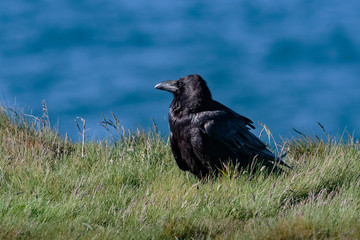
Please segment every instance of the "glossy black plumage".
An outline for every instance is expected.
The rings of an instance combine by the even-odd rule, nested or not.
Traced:
[[[195,74],[183,77],[177,80],[170,80],[157,84],[155,88],[168,91],[173,93],[174,97],[169,110],[170,138],[172,151],[175,159],[180,169],[191,172],[200,178],[204,177],[224,167],[223,163],[231,160],[235,166],[245,166],[252,162],[256,158],[271,162],[278,162],[283,165],[288,166],[280,159],[275,157],[273,153],[268,150],[263,142],[249,131],[254,128],[251,120],[236,113],[220,103],[212,99],[211,93],[204,80],[199,75]]]

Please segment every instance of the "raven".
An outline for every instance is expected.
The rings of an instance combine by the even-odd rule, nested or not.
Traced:
[[[224,168],[224,164],[228,161],[232,162],[234,166],[243,167],[248,165],[258,158],[266,163],[274,163],[276,162],[288,167],[288,165],[274,155],[259,138],[250,132],[250,128],[254,130],[253,122],[249,119],[240,115],[218,102],[213,100],[209,89],[206,83],[201,76],[195,74],[182,77],[177,80],[170,80],[159,83],[154,87],[157,89],[172,92],[174,97],[169,110],[170,140],[172,152],[179,168],[185,171],[189,171],[201,179]]]

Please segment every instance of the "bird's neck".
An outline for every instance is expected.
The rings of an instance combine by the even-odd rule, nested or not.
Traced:
[[[173,116],[182,118],[181,117],[185,114],[196,113],[209,110],[213,104],[211,104],[213,100],[211,99],[204,99],[193,101],[189,100],[191,99],[182,100],[175,98],[174,99],[170,107],[170,112],[172,112]]]

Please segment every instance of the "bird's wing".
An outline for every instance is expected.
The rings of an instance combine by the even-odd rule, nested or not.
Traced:
[[[208,119],[203,122],[203,132],[208,140],[207,144],[211,143],[215,147],[214,152],[217,151],[218,156],[222,158],[228,158],[246,161],[256,156],[273,161],[277,158],[267,149],[265,144],[253,134],[249,130],[247,118],[241,116],[232,112],[223,111]]]
[[[218,118],[207,121],[204,125],[204,129],[208,136],[215,141],[223,144],[233,151],[238,151],[240,148],[244,151],[249,151],[249,156],[253,150],[260,151],[266,148],[265,144],[252,134],[247,127],[245,122],[240,118],[233,118],[221,117],[223,118]]]
[[[203,130],[210,140],[222,147],[217,149],[226,149],[227,153],[222,153],[221,157],[226,156],[233,159],[237,157],[239,161],[244,160],[248,160],[256,156],[262,159],[280,163],[280,164],[290,168],[281,158],[277,158],[266,146],[259,138],[249,131],[248,125],[250,120],[240,115],[233,112],[224,112],[203,122]]]

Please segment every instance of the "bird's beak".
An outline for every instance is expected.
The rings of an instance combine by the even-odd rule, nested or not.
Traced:
[[[178,91],[177,83],[176,85],[177,80],[169,80],[167,81],[166,81],[159,83],[155,86],[156,89],[163,90],[175,93],[176,92]]]

